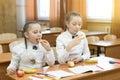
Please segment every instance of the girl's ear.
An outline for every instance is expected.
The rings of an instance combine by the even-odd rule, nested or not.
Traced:
[[[65,22],[67,29],[69,26],[69,22],[67,21]]]
[[[27,39],[28,37],[28,32],[24,32],[24,35]]]

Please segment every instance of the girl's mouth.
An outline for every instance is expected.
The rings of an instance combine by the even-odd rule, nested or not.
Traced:
[[[37,38],[36,41],[38,43],[40,43],[40,38]]]

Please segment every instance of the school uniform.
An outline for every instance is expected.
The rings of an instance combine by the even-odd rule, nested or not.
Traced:
[[[89,59],[90,57],[90,53],[87,40],[85,34],[83,32],[79,31],[76,35],[83,35],[84,36],[84,40],[83,38],[79,43],[80,44],[78,44],[71,49],[72,50],[68,52],[67,50],[66,52],[66,47],[68,44],[69,43],[74,39],[72,38],[74,38],[72,34],[71,34],[68,30],[64,32],[59,35],[56,40],[56,49],[57,53],[58,57],[57,55],[58,61],[59,63],[64,64],[66,63],[66,61],[73,59],[76,57],[82,57],[85,61],[85,59]]]
[[[43,66],[44,66],[45,62],[46,63],[51,66],[52,65],[54,65],[55,61],[55,59],[52,49],[50,51],[46,51],[44,47],[40,44],[36,44],[38,45],[32,43],[28,41],[27,42],[27,50],[25,47],[25,43],[23,42],[18,45],[17,44],[14,48],[13,46],[12,53],[12,57],[11,62],[7,69],[9,68],[20,69],[28,69],[39,68]]]

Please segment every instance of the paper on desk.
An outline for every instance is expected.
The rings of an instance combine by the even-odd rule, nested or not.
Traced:
[[[27,77],[32,80],[50,80],[48,79],[42,79],[31,76]]]
[[[99,68],[95,65],[93,66],[79,66],[71,68],[68,68],[68,69],[77,74],[79,74],[87,72],[94,72],[101,71],[103,70]]]
[[[60,78],[70,76],[75,75],[72,73],[61,70],[56,70],[58,71],[50,71],[46,73],[54,76],[58,78]]]

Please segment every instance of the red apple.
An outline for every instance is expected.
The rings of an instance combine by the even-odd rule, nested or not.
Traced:
[[[23,77],[24,75],[24,71],[22,70],[17,70],[17,73],[16,73],[18,77]]]

